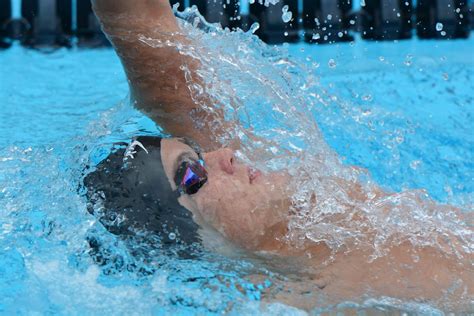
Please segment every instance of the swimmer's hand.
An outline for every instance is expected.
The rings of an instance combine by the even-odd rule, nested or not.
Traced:
[[[192,58],[181,54],[175,45],[165,45],[158,47],[153,47],[143,42],[144,37],[161,42],[169,41],[175,44],[192,45],[192,41],[183,34],[172,11],[168,0],[92,0],[93,9],[100,21],[103,29],[112,43],[123,64],[129,82],[131,93],[131,100],[135,106],[146,114],[167,132],[175,136],[183,136],[192,138],[208,149],[218,144],[212,140],[215,130],[211,130],[211,122],[221,119],[222,113],[216,111],[211,115],[203,115],[200,108],[193,99],[188,86],[198,80],[193,74],[199,66],[198,62]],[[191,75],[186,80],[183,69],[188,69]],[[209,105],[214,103],[210,100],[204,102]]]

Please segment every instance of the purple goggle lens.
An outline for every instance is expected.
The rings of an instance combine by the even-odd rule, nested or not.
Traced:
[[[207,172],[204,166],[204,161],[201,159],[197,160],[187,160],[181,163],[176,173],[175,182],[177,186],[180,193],[193,194],[197,193],[202,186],[207,182]]]

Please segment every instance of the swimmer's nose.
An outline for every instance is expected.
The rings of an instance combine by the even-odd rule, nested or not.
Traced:
[[[234,164],[235,160],[234,156],[234,152],[233,150],[228,148],[223,148],[225,149],[220,149],[216,151],[208,153],[204,155],[204,159],[208,165],[208,163],[216,162],[219,168],[226,173],[230,175],[234,174]]]

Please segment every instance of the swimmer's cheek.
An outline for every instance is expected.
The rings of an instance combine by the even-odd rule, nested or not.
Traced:
[[[235,206],[230,205],[226,206],[226,204],[216,200],[204,199],[198,203],[199,206],[199,212],[205,222],[221,233],[227,239],[245,248],[249,248],[250,245],[256,244],[255,241],[256,233],[258,230],[255,226],[264,225],[244,212],[240,212]],[[218,208],[217,205],[221,205]]]

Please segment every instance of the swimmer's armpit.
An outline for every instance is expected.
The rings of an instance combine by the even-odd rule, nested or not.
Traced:
[[[194,75],[199,66],[199,62],[192,58],[181,54],[175,45],[166,45],[155,47],[148,42],[143,41],[143,37],[161,42],[169,41],[173,44],[192,45],[192,41],[183,34],[175,18],[168,0],[92,0],[94,11],[101,23],[103,29],[112,43],[121,60],[128,78],[131,91],[131,101],[141,110],[151,118],[167,132],[175,136],[186,136],[194,139],[207,149],[212,148],[215,143],[212,136],[216,134],[215,128],[211,128],[211,122],[222,119],[223,115],[221,111],[215,111],[211,114],[195,115],[201,111],[200,105],[195,102],[188,86],[199,81]],[[209,105],[215,104],[206,96],[201,96],[200,102]],[[187,78],[185,78],[185,68],[188,72]]]

